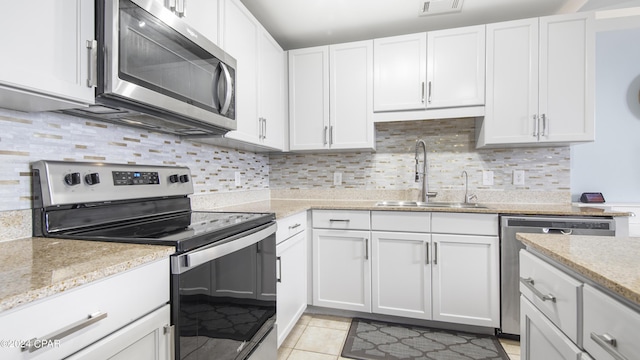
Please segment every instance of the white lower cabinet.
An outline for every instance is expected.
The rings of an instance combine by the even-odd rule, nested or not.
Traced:
[[[375,313],[423,319],[431,319],[431,269],[429,251],[431,234],[413,233],[383,232],[373,231],[372,236],[372,292],[373,296],[372,311]]]
[[[455,323],[491,327],[496,328],[500,326],[499,292],[499,242],[497,236],[460,235],[455,234],[432,234],[433,243],[432,272],[433,320]]]
[[[500,323],[499,313],[499,260],[498,219],[496,214],[475,214],[381,211],[372,211],[368,222],[369,211],[330,211],[322,210],[313,212],[313,304],[317,306],[471,325],[498,328]]]
[[[62,359],[81,351],[76,358],[104,359],[113,357],[117,359],[170,359],[170,350],[168,344],[172,343],[172,331],[164,332],[164,326],[169,329],[170,319],[168,306],[170,285],[169,276],[169,259],[165,258],[61,293],[2,313],[0,317],[0,339],[17,339],[25,341],[32,339],[50,339],[59,338],[59,341],[34,342],[35,347],[26,352],[17,347],[0,347],[0,359]],[[103,339],[113,339],[108,345]],[[136,356],[144,353],[146,357]]]
[[[306,309],[307,303],[307,245],[306,232],[301,232],[278,244],[276,248],[277,260],[277,325],[278,337],[277,342],[279,347],[284,341]]]
[[[585,350],[591,354],[594,359],[603,360],[637,359],[640,355],[640,342],[638,341],[640,333],[640,312],[629,307],[589,285],[585,285],[583,299],[584,303],[583,338]]]
[[[151,313],[109,336],[73,355],[66,359],[71,360],[94,359],[125,360],[133,359],[140,360],[167,360],[172,359],[172,353],[173,331],[169,325],[170,313],[170,305],[166,305],[152,313]]]
[[[371,312],[371,272],[370,249],[370,232],[358,230],[343,230],[313,229],[313,305],[353,311]]]
[[[581,360],[582,356],[581,350],[550,321],[528,300],[523,296],[521,296],[520,304],[521,312],[521,358],[524,360],[547,360],[551,359],[564,360]]]

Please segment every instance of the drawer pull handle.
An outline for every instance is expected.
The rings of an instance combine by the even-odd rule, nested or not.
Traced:
[[[39,339],[35,338],[31,339],[28,343],[22,346],[21,351],[28,351],[31,353],[42,348],[45,348],[48,343],[59,340],[85,328],[92,324],[104,319],[107,317],[107,313],[103,313],[99,311],[88,315],[88,318],[69,325],[66,327],[61,329],[56,332],[43,337]]]
[[[289,226],[288,228],[291,230],[295,229],[301,226],[300,222],[299,224],[298,222],[297,224]]]
[[[350,222],[350,219],[329,219],[329,222]]]
[[[610,335],[606,333],[601,335],[591,332],[590,336],[593,341],[601,347],[615,359],[618,360],[627,360],[627,358],[623,355],[616,349],[617,345],[617,340]]]
[[[534,293],[534,295],[541,299],[543,301],[550,301],[555,303],[556,301],[556,297],[551,294],[544,294],[534,287],[534,280],[531,278],[520,278],[520,282],[523,284]]]

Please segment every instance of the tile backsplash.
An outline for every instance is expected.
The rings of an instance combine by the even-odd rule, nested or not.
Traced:
[[[128,163],[187,166],[191,169],[196,194],[215,194],[245,191],[294,190],[404,190],[419,189],[420,185],[414,181],[415,160],[414,155],[416,139],[424,139],[428,146],[429,184],[430,190],[443,192],[463,190],[462,169],[469,173],[469,187],[470,191],[537,192],[569,192],[570,180],[570,147],[552,147],[481,150],[475,150],[475,119],[454,119],[383,123],[377,124],[376,152],[286,153],[261,154],[188,141],[175,136],[157,133],[54,113],[24,113],[0,108],[0,211],[29,209],[31,205],[31,180],[29,163],[40,159],[99,162]],[[512,185],[513,169],[525,170],[525,186]],[[494,171],[494,186],[482,185],[482,170]],[[333,172],[342,172],[342,185],[333,185]],[[242,187],[235,187],[234,176],[236,171],[241,173]]]
[[[355,152],[286,154],[270,154],[270,175],[269,186],[271,190],[298,189],[302,190],[326,188],[335,189],[392,190],[419,189],[421,184],[415,182],[415,147],[417,138],[427,142],[428,176],[429,189],[435,191],[464,190],[464,181],[461,174],[465,169],[469,176],[469,190],[478,190],[557,192],[570,192],[570,147],[552,147],[475,150],[475,118],[456,119],[380,123],[376,125],[376,152]],[[525,170],[525,186],[512,185],[513,171],[516,170]],[[488,186],[482,183],[482,170],[494,171],[494,185]],[[342,172],[342,185],[333,185],[334,172]],[[422,151],[420,151],[420,163],[422,163]]]
[[[269,183],[268,155],[236,150],[188,141],[175,136],[74,117],[55,113],[27,113],[0,109],[0,211],[31,208],[31,186],[30,163],[41,159],[92,162],[131,163],[158,165],[173,165],[186,166],[191,169],[195,194],[201,194],[268,189]],[[235,171],[241,172],[242,187],[235,187]]]

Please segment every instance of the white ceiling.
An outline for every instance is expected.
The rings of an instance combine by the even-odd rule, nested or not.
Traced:
[[[418,14],[424,0],[240,0],[263,25],[285,50],[368,39],[426,31],[548,15],[617,7],[621,7],[628,3],[636,3],[638,0],[464,0],[461,13],[435,15],[422,17]]]

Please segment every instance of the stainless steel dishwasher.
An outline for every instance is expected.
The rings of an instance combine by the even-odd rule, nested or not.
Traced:
[[[549,233],[598,236],[616,236],[615,219],[607,217],[577,217],[571,216],[565,217],[561,216],[553,217],[523,216],[500,216],[501,226],[500,243],[501,279],[501,327],[499,334],[508,337],[519,337],[520,333],[519,273],[519,251],[525,247],[520,241],[516,240],[516,233]]]

